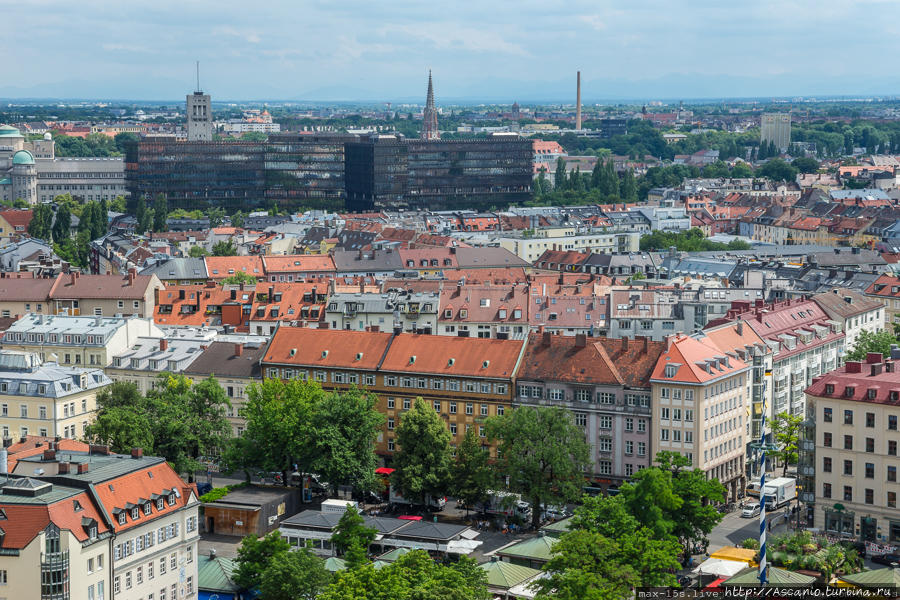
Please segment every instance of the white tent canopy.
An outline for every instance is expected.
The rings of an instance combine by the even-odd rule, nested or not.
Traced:
[[[747,567],[747,563],[743,562],[713,558],[709,558],[693,570],[693,573],[713,575],[720,577],[729,577],[734,575]]]

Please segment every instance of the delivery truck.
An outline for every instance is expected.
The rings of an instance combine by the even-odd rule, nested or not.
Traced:
[[[500,491],[494,491],[488,490],[486,499],[482,502],[475,503],[474,510],[483,514],[502,515],[508,517],[516,516],[524,520],[530,519],[531,513],[530,505],[522,500],[520,495],[515,493]]]
[[[762,491],[762,497],[766,505],[766,510],[772,510],[786,505],[797,497],[796,482],[796,478],[781,477],[766,482]]]

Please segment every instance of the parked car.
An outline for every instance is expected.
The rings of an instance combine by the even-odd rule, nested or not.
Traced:
[[[741,517],[746,518],[751,518],[759,516],[761,509],[759,503],[754,503],[749,504],[745,505],[741,513]]]
[[[892,553],[888,554],[874,555],[870,557],[871,561],[876,563],[885,565],[890,566],[895,563],[900,564],[900,554]]]

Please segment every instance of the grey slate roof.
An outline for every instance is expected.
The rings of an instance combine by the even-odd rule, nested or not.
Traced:
[[[174,257],[162,263],[144,268],[140,273],[142,275],[150,275],[155,274],[161,280],[184,279],[207,279],[208,275],[205,262],[202,258],[180,257]]]

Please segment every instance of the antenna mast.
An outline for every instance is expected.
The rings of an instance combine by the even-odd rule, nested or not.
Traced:
[[[196,91],[199,92],[201,91],[200,85],[199,74],[199,61],[200,60],[196,61],[196,80],[197,82]]]

